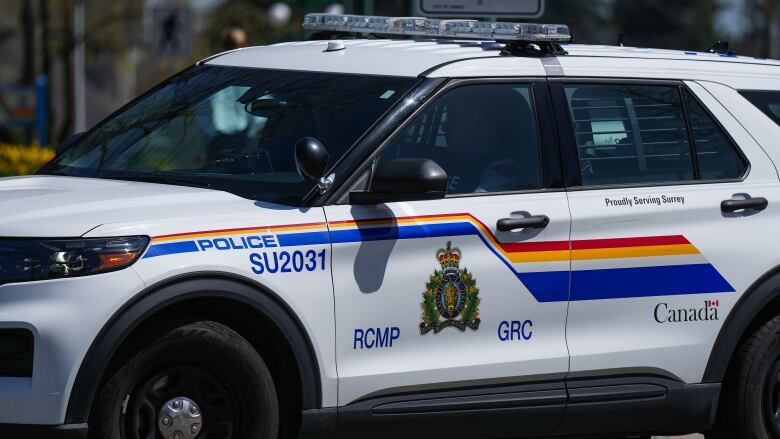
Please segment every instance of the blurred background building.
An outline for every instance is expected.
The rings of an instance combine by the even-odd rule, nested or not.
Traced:
[[[172,74],[211,54],[242,45],[258,45],[305,38],[300,26],[304,13],[321,11],[403,16],[420,15],[418,0],[49,0],[0,0],[0,144],[37,144],[56,145],[70,134],[91,126],[136,96]],[[547,0],[545,14],[537,21],[566,23],[573,27],[577,43],[616,44],[621,36],[627,46],[704,50],[718,40],[731,41],[731,47],[741,55],[780,58],[780,0]]]

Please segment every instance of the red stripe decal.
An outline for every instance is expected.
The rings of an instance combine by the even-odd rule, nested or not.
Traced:
[[[531,242],[509,243],[501,243],[500,245],[503,250],[509,252],[529,252],[552,251],[565,251],[569,250],[569,241],[549,241],[547,242]]]
[[[626,247],[654,246],[665,245],[691,244],[683,235],[672,236],[639,237],[633,238],[624,238],[602,239],[586,240],[572,241],[572,250],[598,249]]]

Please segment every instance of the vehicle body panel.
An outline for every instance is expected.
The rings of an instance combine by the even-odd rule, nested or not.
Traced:
[[[0,178],[0,211],[4,212],[0,219],[0,237],[77,237],[102,224],[125,221],[144,223],[149,217],[182,221],[187,218],[203,214],[205,205],[219,210],[241,198],[224,192],[179,186],[113,180],[55,176],[28,176]]]
[[[475,41],[445,42],[434,41],[422,42],[403,40],[344,40],[345,50],[326,52],[328,41],[307,41],[283,43],[270,46],[243,48],[206,61],[209,65],[226,65],[287,70],[299,70],[341,73],[356,73],[376,75],[417,77],[420,73],[441,64],[459,60],[468,57],[481,57],[498,56],[498,50],[494,47],[487,47]],[[393,58],[398,62],[387,62]]]
[[[326,210],[334,244],[334,285],[336,293],[337,351],[340,385],[339,400],[340,406],[385,389],[424,386],[436,386],[474,380],[523,380],[534,376],[540,379],[561,379],[568,368],[565,328],[569,259],[565,248],[546,261],[545,251],[528,252],[510,248],[567,242],[570,224],[564,191],[538,194],[510,194],[416,202],[390,203],[379,206],[329,206]],[[436,271],[444,271],[438,258],[450,243],[460,251],[458,267],[471,273],[479,292],[478,327],[432,329],[424,323],[423,296]],[[507,217],[520,217],[530,215],[548,215],[551,224],[538,234],[530,231],[496,232],[496,220]],[[356,339],[356,329],[400,327],[400,338],[391,346],[367,349]],[[506,330],[511,330],[511,321],[519,331],[507,338]]]

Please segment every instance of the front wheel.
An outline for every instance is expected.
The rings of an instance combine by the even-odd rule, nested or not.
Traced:
[[[115,371],[99,392],[93,411],[90,433],[94,438],[113,439],[232,439],[277,438],[279,420],[277,394],[270,374],[261,357],[245,339],[226,326],[213,322],[199,322],[177,328],[148,346]]]
[[[706,434],[707,439],[780,439],[780,315],[766,323],[753,333],[742,345],[737,353],[732,371],[724,384],[718,416],[714,430]]]

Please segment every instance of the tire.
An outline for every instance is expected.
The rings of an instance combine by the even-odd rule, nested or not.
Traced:
[[[177,328],[152,343],[115,371],[100,389],[93,408],[90,423],[90,437],[104,439],[152,439],[165,437],[160,430],[159,422],[169,422],[158,415],[165,404],[179,397],[190,398],[198,407],[192,412],[200,415],[198,438],[245,439],[265,438],[274,439],[278,436],[279,412],[277,395],[271,375],[262,358],[244,338],[226,326],[213,322],[199,322]],[[191,432],[185,432],[184,438],[192,437]]]
[[[780,315],[766,323],[753,333],[740,347],[736,355],[733,367],[724,383],[715,428],[706,434],[706,439],[780,439]]]

